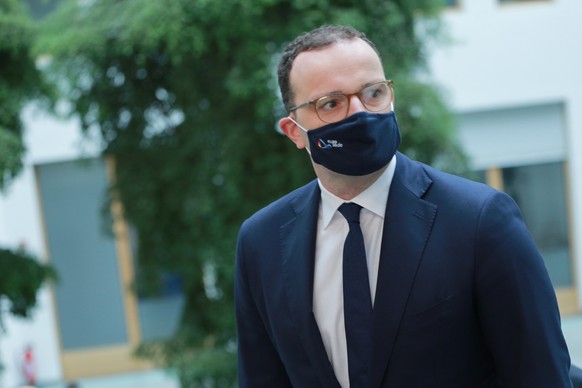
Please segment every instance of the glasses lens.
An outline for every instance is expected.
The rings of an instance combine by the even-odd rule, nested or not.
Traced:
[[[349,97],[342,94],[332,94],[321,98],[315,101],[315,107],[318,117],[323,121],[329,123],[337,122],[347,117],[349,109]],[[389,106],[392,101],[392,90],[386,82],[381,82],[369,86],[365,88],[357,94],[361,101],[368,111],[373,112],[383,111]]]
[[[368,110],[375,112],[380,111],[386,109],[392,100],[392,92],[389,86],[384,82],[380,83],[374,84],[363,89],[360,95],[361,100]]]
[[[331,95],[323,97],[317,100],[315,105],[317,114],[322,121],[329,123],[331,123],[339,121],[346,117],[349,109],[349,104],[347,96],[338,94],[339,95]]]

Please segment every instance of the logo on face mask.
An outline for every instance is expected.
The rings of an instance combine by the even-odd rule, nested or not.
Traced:
[[[360,176],[372,173],[387,165],[395,154],[400,142],[400,135],[394,112],[386,113],[380,113],[358,112],[338,122],[325,125],[321,127],[306,131],[309,141],[311,158],[314,163],[319,164],[339,174],[354,176]]]
[[[340,148],[344,147],[342,146],[344,145],[336,140],[331,140],[325,141],[320,138],[317,142],[317,146],[322,149]]]

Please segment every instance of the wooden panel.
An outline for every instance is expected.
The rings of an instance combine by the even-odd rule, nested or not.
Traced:
[[[116,195],[111,204],[111,211],[113,218],[113,229],[115,237],[124,301],[126,322],[128,330],[129,341],[131,345],[136,346],[140,343],[141,335],[140,330],[137,295],[133,291],[134,273],[132,252],[129,234],[129,227],[124,217],[123,205]],[[115,185],[115,159],[109,156],[106,160],[107,171],[110,185]]]
[[[129,345],[121,345],[112,347],[94,348],[82,350],[62,352],[62,362],[64,378],[68,380],[114,374],[125,373],[150,369],[153,367],[150,363],[143,360],[138,360],[132,355],[133,347]]]
[[[577,298],[577,294],[576,290],[573,286],[572,288],[566,288],[556,289],[556,294],[561,315],[564,316],[572,315],[580,313],[580,310]]]

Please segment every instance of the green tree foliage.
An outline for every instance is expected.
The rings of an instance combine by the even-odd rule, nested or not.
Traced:
[[[5,189],[13,178],[21,171],[25,149],[22,138],[22,124],[19,116],[25,103],[31,100],[47,96],[48,90],[35,64],[30,50],[34,40],[34,32],[31,22],[18,0],[0,0],[0,190]],[[11,306],[9,310],[13,315],[27,317],[36,303],[36,294],[43,282],[52,276],[52,269],[48,266],[43,265],[24,252],[0,248],[0,297],[6,297]]]
[[[276,120],[282,113],[274,70],[281,50],[295,35],[325,23],[350,24],[366,32],[382,52],[387,75],[395,81],[397,113],[404,138],[402,149],[427,162],[456,163],[460,154],[451,137],[452,119],[433,87],[415,81],[413,76],[423,69],[424,38],[415,29],[415,18],[421,14],[427,27],[435,22],[441,2],[434,0],[156,0],[95,0],[79,2],[71,1],[45,25],[38,52],[52,54],[52,74],[59,79],[76,115],[81,117],[84,129],[97,128],[102,134],[106,153],[117,160],[117,191],[124,205],[125,215],[138,232],[137,256],[139,261],[138,292],[156,292],[162,271],[181,274],[187,300],[178,334],[169,341],[143,348],[146,354],[179,371],[184,386],[214,381],[215,386],[229,386],[235,373],[234,358],[233,276],[235,239],[241,222],[259,208],[314,177],[307,155],[275,131]]]
[[[0,273],[0,296],[6,297],[10,305],[9,312],[16,316],[28,317],[32,309],[36,304],[36,295],[38,290],[47,279],[55,279],[55,274],[51,267],[39,264],[35,258],[25,252],[0,248],[0,266],[3,270]]]
[[[22,124],[20,120],[20,112],[26,102],[41,95],[43,83],[30,52],[34,37],[34,33],[30,19],[18,0],[0,0],[0,189],[6,186],[9,180],[16,176],[22,167],[22,159],[25,151],[22,139]]]

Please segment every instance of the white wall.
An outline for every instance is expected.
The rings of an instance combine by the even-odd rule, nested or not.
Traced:
[[[22,117],[25,127],[24,139],[27,150],[24,170],[17,178],[0,196],[0,246],[15,249],[22,245],[26,247],[27,251],[44,262],[47,258],[42,231],[42,224],[33,166],[45,162],[75,159],[84,156],[97,155],[99,144],[95,139],[85,139],[81,136],[78,122],[74,120],[59,120],[32,104],[24,110]],[[27,345],[32,345],[35,357],[38,381],[43,382],[59,381],[62,377],[56,323],[51,292],[49,287],[44,287],[39,294],[38,306],[34,311],[32,319],[26,320],[5,316],[6,332],[0,335],[0,361],[6,368],[0,379],[0,387],[13,387],[24,382],[21,371],[23,352]]]
[[[451,44],[432,47],[429,64],[433,78],[444,88],[454,111],[459,114],[495,110],[505,108],[516,108],[563,104],[565,132],[563,136],[563,153],[569,165],[568,183],[570,195],[570,210],[572,225],[572,239],[579,300],[582,308],[582,205],[582,111],[582,47],[579,40],[582,35],[582,0],[557,0],[535,1],[501,5],[495,0],[460,0],[460,7],[445,12],[443,16],[445,30],[450,38]]]
[[[582,67],[582,54],[577,41],[582,31],[580,20],[582,13],[582,3],[578,0],[548,0],[499,5],[496,0],[460,0],[460,9],[445,12],[443,18],[452,42],[448,47],[438,46],[432,51],[431,62],[432,73],[451,93],[451,106],[460,111],[465,111],[554,102],[567,98],[580,97],[581,90],[573,85],[582,78],[579,71]]]

